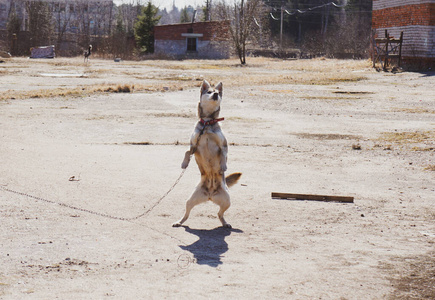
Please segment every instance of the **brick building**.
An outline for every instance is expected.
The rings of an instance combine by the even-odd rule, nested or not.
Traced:
[[[154,50],[155,54],[159,54],[178,59],[189,58],[214,59],[222,59],[229,58],[231,53],[231,46],[229,30],[229,23],[224,21],[210,21],[206,22],[188,23],[155,26],[154,31],[155,45]]]
[[[402,56],[404,64],[416,64],[421,67],[435,67],[435,0],[373,0],[372,26],[378,36],[383,38],[385,30],[393,37],[398,38],[403,30],[404,36],[402,51]]]

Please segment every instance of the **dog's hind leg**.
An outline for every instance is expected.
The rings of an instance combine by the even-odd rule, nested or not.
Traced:
[[[230,224],[226,222],[223,216],[225,211],[230,207],[231,203],[229,194],[227,190],[221,187],[219,191],[215,196],[214,194],[212,201],[216,204],[220,206],[220,209],[218,213],[219,220],[221,221],[223,227],[228,228],[233,228]]]
[[[207,197],[205,195],[202,187],[198,186],[193,193],[189,199],[186,203],[186,209],[185,214],[182,219],[172,225],[174,227],[180,227],[188,218],[193,207],[197,205],[207,201]]]

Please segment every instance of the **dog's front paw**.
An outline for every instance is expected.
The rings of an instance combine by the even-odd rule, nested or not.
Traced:
[[[173,227],[180,227],[183,225],[179,222],[175,222],[177,223],[173,223],[172,226]]]
[[[220,171],[221,176],[223,174],[227,171],[227,166],[225,165],[223,166],[221,166]]]
[[[222,174],[226,171],[227,171],[227,164],[226,159],[222,158],[221,157],[220,164],[220,170]]]
[[[188,167],[189,163],[189,161],[185,161],[187,160],[183,161],[181,167],[182,169],[186,169]]]
[[[226,223],[223,225],[223,228],[226,228],[231,229],[232,227],[230,224]]]
[[[190,160],[191,151],[186,151],[184,159],[181,166],[183,168],[181,169],[186,169],[188,167]]]

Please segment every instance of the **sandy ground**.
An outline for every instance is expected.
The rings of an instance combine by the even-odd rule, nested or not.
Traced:
[[[367,61],[313,60],[288,61],[249,59],[247,67],[239,67],[236,61],[116,62],[93,59],[87,65],[78,59],[32,60],[16,58],[0,64],[0,204],[1,219],[0,246],[0,299],[403,299],[435,299],[435,105],[435,73],[377,73]],[[223,81],[222,127],[230,144],[228,172],[242,172],[243,176],[237,185],[231,188],[232,205],[225,217],[234,229],[222,229],[216,215],[218,207],[210,203],[195,208],[184,227],[172,229],[171,225],[183,215],[185,202],[199,179],[199,172],[194,161],[168,196],[159,200],[172,186],[180,174],[180,167],[194,123],[200,83],[203,78],[214,82]],[[271,192],[353,196],[354,203],[284,200],[271,199]],[[109,92],[118,87],[129,86],[130,93]],[[151,208],[145,216],[133,219]]]

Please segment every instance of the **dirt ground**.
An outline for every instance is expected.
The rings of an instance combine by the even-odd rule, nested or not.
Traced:
[[[168,61],[118,62],[94,59],[84,65],[82,58],[45,60],[14,58],[0,64],[0,205],[1,220],[0,245],[0,299],[404,299],[435,299],[435,73],[386,73],[373,70],[368,61],[326,60],[280,60],[249,58],[247,67],[240,67],[236,60],[212,61]],[[201,79],[223,83],[222,126],[229,143],[228,173],[243,172],[242,179],[230,190],[232,204],[225,217],[234,229],[221,228],[217,215],[218,207],[210,203],[196,207],[183,228],[170,227],[184,214],[185,202],[199,180],[199,171],[193,161],[177,185],[162,199],[181,173],[180,167],[195,121]],[[354,203],[271,199],[271,192],[353,196]]]

